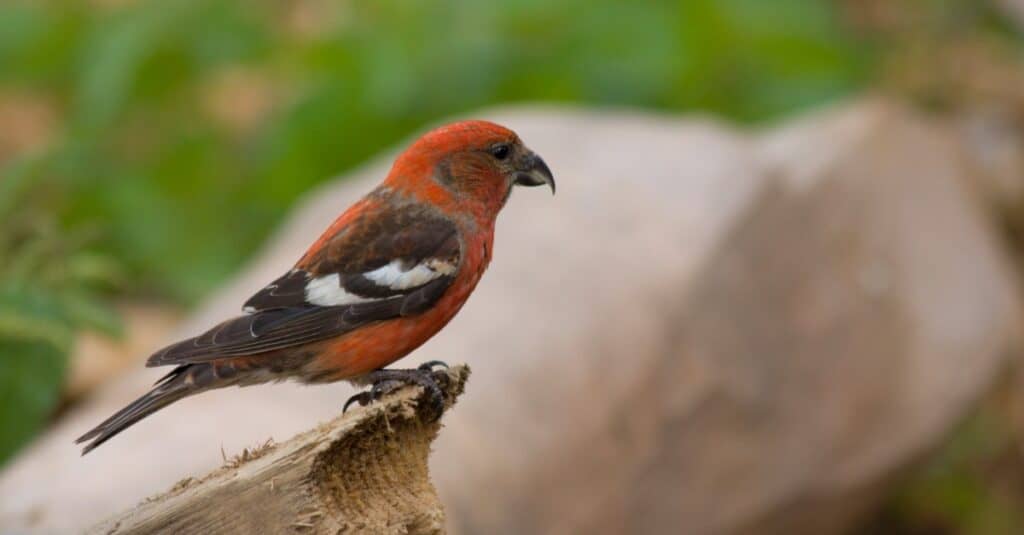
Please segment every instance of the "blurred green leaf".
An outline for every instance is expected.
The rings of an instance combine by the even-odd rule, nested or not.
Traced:
[[[57,182],[52,175],[52,167],[43,157],[14,161],[4,170],[0,182],[0,218],[4,222],[0,232],[0,425],[5,431],[0,439],[0,463],[15,451],[52,415],[58,401],[75,332],[81,329],[94,329],[116,337],[120,332],[120,320],[105,303],[102,292],[120,286],[117,262],[105,255],[85,250],[91,239],[88,225],[69,230],[59,220],[64,198],[52,193]]]
[[[72,330],[59,305],[42,292],[0,286],[0,371],[0,423],[5,431],[0,436],[0,462],[7,458],[43,424],[56,405],[66,368],[66,354],[70,347]]]
[[[46,420],[56,404],[65,371],[65,357],[62,349],[42,341],[36,340],[0,339],[0,364],[6,371],[0,375],[0,424],[4,425],[4,433],[0,434],[0,462],[6,460],[25,442],[33,436]]]
[[[71,324],[79,328],[90,329],[107,335],[111,337],[119,337],[122,333],[122,324],[115,311],[105,304],[97,300],[94,296],[80,291],[76,292],[69,291],[60,296],[60,303],[63,313]]]

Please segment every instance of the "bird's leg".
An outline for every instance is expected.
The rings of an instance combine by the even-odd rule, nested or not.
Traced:
[[[409,384],[422,386],[431,405],[435,420],[441,416],[444,406],[444,394],[437,381],[447,382],[448,376],[443,370],[434,371],[434,366],[441,366],[448,369],[448,365],[441,361],[429,361],[414,369],[381,369],[370,372],[366,376],[366,380],[372,383],[372,387],[349,398],[343,408],[343,412],[354,402],[358,402],[361,406],[365,406],[377,400],[400,387]]]

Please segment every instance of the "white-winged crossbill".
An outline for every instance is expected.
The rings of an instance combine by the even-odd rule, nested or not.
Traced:
[[[513,131],[486,121],[465,121],[438,128],[420,138],[398,157],[384,182],[342,214],[306,252],[293,268],[250,298],[244,305],[244,315],[228,320],[195,337],[171,345],[151,355],[146,366],[176,366],[153,389],[76,440],[85,443],[83,455],[150,414],[182,398],[210,389],[292,379],[311,384],[347,380],[375,387],[352,398],[363,403],[371,401],[385,388],[408,382],[423,385],[435,405],[441,405],[441,393],[431,373],[433,362],[411,370],[383,369],[426,342],[452,319],[473,291],[491,260],[495,221],[514,185],[556,187],[551,173],[544,161],[525,147]]]

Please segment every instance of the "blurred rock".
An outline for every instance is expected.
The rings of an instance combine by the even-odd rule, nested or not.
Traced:
[[[1020,315],[1016,286],[999,246],[966,187],[956,137],[889,102],[865,101],[817,114],[754,138],[709,121],[551,109],[517,109],[481,115],[510,125],[547,160],[560,182],[555,199],[537,191],[517,191],[499,222],[495,263],[463,313],[410,360],[468,361],[476,372],[463,401],[446,420],[430,467],[455,533],[838,533],[876,502],[891,477],[937,444],[989,386],[1015,342]],[[147,388],[161,370],[139,370],[75,411],[0,474],[0,528],[63,531],[79,529],[185,477],[208,470],[221,462],[221,446],[230,453],[273,436],[280,440],[335,414],[352,388],[281,385],[208,393],[160,412],[83,459],[71,440]],[[385,173],[387,157],[312,195],[251,268],[185,325],[179,334],[192,333],[235,311],[246,297],[285,269],[330,220]]]
[[[85,331],[77,339],[70,360],[70,372],[64,394],[66,398],[76,398],[89,393],[95,388],[104,384],[130,367],[142,365],[146,355],[167,338],[181,320],[180,311],[167,306],[142,303],[123,303],[116,308],[123,322],[123,336],[115,339],[93,332]]]
[[[1024,197],[1024,106],[1018,112],[1001,106],[992,105],[965,110],[958,115],[957,130],[962,138],[965,155],[973,166],[971,177],[983,199],[996,206],[1018,205]]]

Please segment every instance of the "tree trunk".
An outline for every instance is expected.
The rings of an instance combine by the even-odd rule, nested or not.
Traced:
[[[360,532],[416,534],[444,533],[444,511],[427,473],[430,445],[440,430],[440,421],[431,421],[429,408],[419,401],[423,391],[418,387],[404,387],[368,407],[354,410],[280,444],[269,444],[238,455],[213,472],[197,478],[186,477],[166,493],[149,498],[131,510],[103,522],[88,531],[93,534],[205,533],[337,533]],[[449,369],[446,389],[446,411],[463,391],[470,370],[465,365]]]

